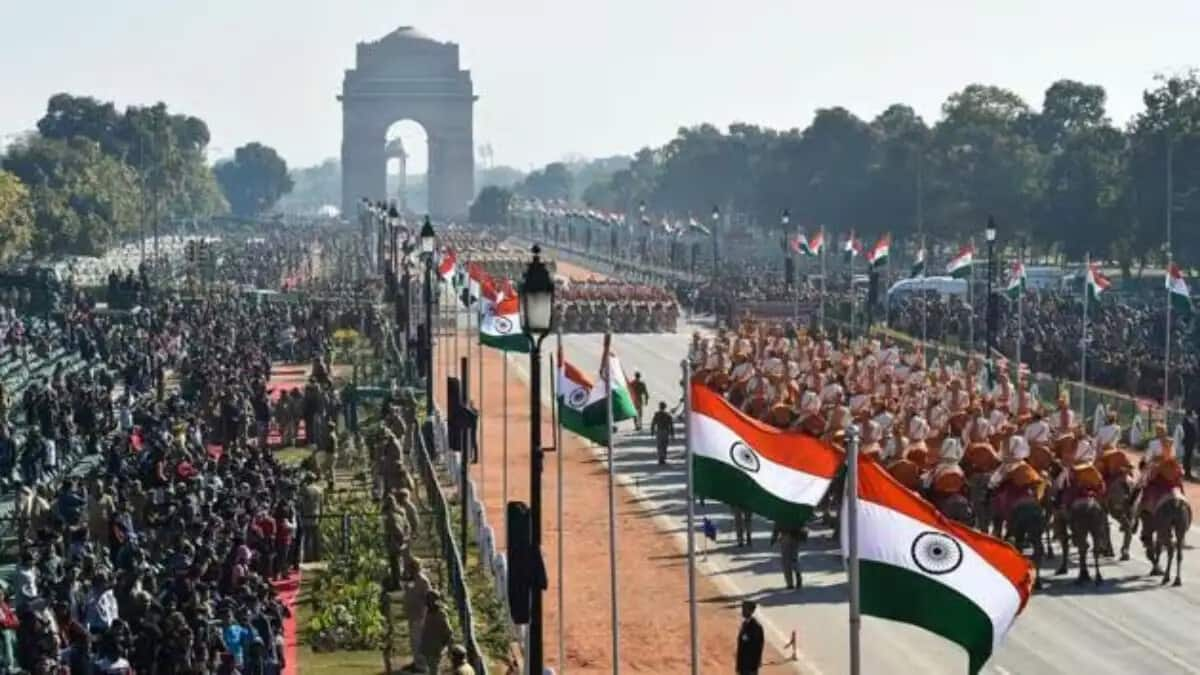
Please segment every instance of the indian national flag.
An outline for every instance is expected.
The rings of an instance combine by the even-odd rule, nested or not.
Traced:
[[[814,256],[820,255],[823,244],[823,229],[817,232],[813,237],[804,242],[804,251],[807,255]]]
[[[606,334],[600,372],[600,383],[593,387],[592,394],[584,410],[585,419],[592,424],[606,425],[608,399],[604,382],[607,376],[612,396],[612,421],[617,422],[634,418],[636,414],[636,409],[626,383],[627,381],[618,358],[611,348],[611,336]]]
[[[856,238],[852,229],[849,236],[842,244],[844,260],[848,263],[854,258],[858,256],[862,253],[862,244],[860,239]]]
[[[1110,280],[1101,272],[1099,262],[1089,262],[1087,271],[1086,284],[1089,300],[1095,302],[1102,293],[1108,290],[1111,285]]]
[[[438,266],[438,275],[445,283],[450,283],[454,277],[457,263],[456,260],[456,254],[452,248],[446,247]]]
[[[1178,266],[1173,262],[1168,265],[1166,277],[1166,283],[1172,310],[1178,315],[1186,318],[1191,316],[1193,309],[1189,289]]]
[[[900,485],[877,462],[861,461],[859,467],[859,493],[857,527],[861,605],[863,613],[887,619],[913,624],[961,645],[968,652],[970,673],[978,673],[992,654],[1026,604],[1032,583],[1032,568],[1025,558],[1008,544],[946,519],[929,503]],[[842,526],[842,551],[848,550],[848,528]],[[843,505],[843,524],[847,522]]]
[[[775,429],[744,415],[711,389],[693,382],[687,437],[694,468],[694,489],[697,496],[718,500],[736,508],[745,509],[785,526],[801,526],[809,520],[815,506],[822,499],[843,462],[842,455],[829,446],[808,435]]]
[[[883,235],[870,250],[866,253],[866,259],[869,265],[873,267],[880,267],[885,265],[890,251],[891,237],[890,233]]]
[[[1026,270],[1024,264],[1019,261],[1015,261],[1011,265],[1009,280],[1005,288],[1005,293],[1009,299],[1015,300],[1025,291],[1027,282]]]
[[[947,265],[947,273],[953,277],[958,278],[965,278],[970,276],[973,263],[973,259],[975,251],[973,244],[967,244],[960,249],[959,253],[950,260]]]
[[[789,242],[789,248],[790,252],[799,255],[807,254],[808,248],[808,244],[806,236],[802,233],[797,233]]]
[[[924,277],[926,272],[926,250],[923,246],[917,252],[911,268],[910,277],[915,278],[920,277]]]
[[[559,354],[556,387],[558,418],[559,423],[564,429],[573,432],[594,443],[605,446],[608,441],[608,427],[606,423],[595,424],[586,420],[584,412],[592,398],[594,386],[590,379],[581,371],[573,365],[565,361],[560,350]]]
[[[529,349],[529,339],[520,329],[519,300],[516,295],[506,296],[501,301],[488,305],[480,323],[480,340],[484,345],[504,351],[527,353]]]

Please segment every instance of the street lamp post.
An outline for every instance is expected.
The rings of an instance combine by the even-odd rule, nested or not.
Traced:
[[[641,256],[642,254],[643,263],[647,263],[648,251],[648,247],[649,229],[646,227],[648,223],[646,212],[646,202],[643,200],[639,202],[639,221],[642,227],[641,235],[642,247]]]
[[[993,349],[994,329],[994,299],[993,294],[994,244],[996,236],[996,226],[994,220],[989,216],[985,234],[988,247],[987,290],[987,297],[985,322],[986,338],[986,353],[985,358],[990,358]]]
[[[532,250],[533,258],[526,271],[519,293],[522,330],[530,342],[530,360],[531,398],[530,404],[531,432],[530,516],[532,554],[537,556],[537,566],[541,568],[542,510],[542,476],[544,456],[541,440],[541,344],[551,331],[554,305],[554,284],[549,272],[540,258],[540,248],[535,245]],[[543,589],[535,585],[530,588],[529,649],[528,653],[529,673],[543,673]]]
[[[434,300],[432,288],[433,267],[434,263],[433,254],[436,241],[436,236],[429,216],[426,215],[420,234],[421,249],[425,262],[425,279],[424,284],[425,306],[425,336],[426,384],[426,400],[427,416],[432,418],[434,411],[433,381],[434,377],[433,350],[432,335],[434,328],[432,322],[432,307]]]

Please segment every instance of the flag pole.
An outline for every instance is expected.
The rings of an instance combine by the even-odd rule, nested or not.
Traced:
[[[928,355],[927,314],[928,294],[924,290],[921,295],[922,329],[921,351],[922,353],[922,369],[928,369]],[[929,252],[926,247],[926,238],[922,232],[920,254],[924,256],[922,263],[923,267],[922,272],[922,277],[927,277],[929,262]]]
[[[857,302],[857,295],[854,283],[854,266],[855,258],[853,244],[854,246],[854,233],[852,229],[850,233],[849,246],[849,294],[850,298],[849,325],[849,335],[851,344],[853,344],[855,324],[855,313]]]
[[[1166,292],[1167,296],[1166,311],[1164,369],[1163,415],[1164,423],[1168,423],[1170,382],[1170,367],[1172,335],[1171,279],[1172,259],[1169,241],[1166,253],[1167,264],[1165,269],[1166,279]]]
[[[557,413],[558,404],[557,393],[558,369],[562,367],[562,340],[561,321],[555,321],[555,330],[557,345],[558,364],[554,362],[552,356],[552,389],[554,404],[552,408],[552,417],[554,424],[553,439],[556,458],[556,534],[558,589],[557,596],[558,611],[557,616],[557,647],[558,653],[557,672],[561,675],[565,670],[565,616],[564,587],[565,583],[564,568],[563,495],[563,463],[562,430]]]
[[[975,316],[974,293],[973,295],[975,276],[975,250],[973,241],[973,237],[968,239],[971,252],[971,260],[968,279],[968,301],[970,309],[968,321],[968,346],[966,351],[968,363],[975,349],[974,336]]]
[[[1015,374],[1019,383],[1021,366],[1023,335],[1023,306],[1025,291],[1023,277],[1017,280],[1018,287],[1017,306],[1017,339],[1015,349]],[[1021,274],[1024,275],[1024,242],[1022,241],[1019,248],[1018,263]]]
[[[849,619],[850,675],[861,675],[860,646],[861,616],[858,529],[857,517],[858,505],[858,472],[859,430],[857,425],[849,425],[845,433],[847,470],[846,489],[846,521],[842,526],[846,528],[847,544],[849,596]]]
[[[681,362],[685,395],[684,421],[686,475],[687,485],[686,489],[687,511],[687,553],[688,557],[687,576],[688,581],[691,670],[692,675],[699,675],[699,640],[695,569],[695,512],[694,469],[692,455],[692,440],[690,430],[690,415],[692,403],[691,388],[691,364],[687,358]]]
[[[484,358],[482,336],[482,322],[483,318],[482,311],[477,318],[478,384],[478,428],[476,436],[476,444],[477,460],[479,464],[480,494],[479,500],[486,512],[486,465],[483,455],[484,424],[485,420],[484,409]],[[479,302],[481,311],[483,306],[481,297]]]
[[[502,352],[502,379],[504,384],[502,388],[503,392],[502,407],[503,407],[502,426],[503,441],[502,446],[502,506],[507,510],[508,498],[508,417],[508,361],[507,352]],[[505,528],[505,542],[507,547],[507,522]]]
[[[619,613],[619,594],[617,574],[617,543],[615,517],[616,500],[615,495],[615,467],[613,437],[613,404],[610,359],[611,333],[606,331],[604,338],[604,347],[602,361],[606,400],[606,425],[605,434],[607,442],[608,468],[608,511],[610,556],[611,620],[613,671],[614,675],[620,672],[620,638],[618,617]]]
[[[1080,420],[1084,419],[1086,415],[1086,363],[1088,335],[1088,307],[1091,290],[1092,277],[1090,253],[1085,255],[1085,266],[1082,337],[1081,345],[1080,408]]]
[[[820,258],[821,280],[820,307],[819,312],[819,319],[821,334],[824,335],[826,330],[825,323],[826,283],[826,254],[827,244],[824,237],[824,226],[820,225],[821,245]]]

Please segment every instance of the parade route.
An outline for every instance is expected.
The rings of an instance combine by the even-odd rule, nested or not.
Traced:
[[[1045,590],[1032,596],[1029,606],[989,663],[988,673],[1059,673],[1200,672],[1200,650],[1185,619],[1200,606],[1200,565],[1190,548],[1184,556],[1183,588],[1159,587],[1159,579],[1146,576],[1150,567],[1135,539],[1131,562],[1106,561],[1102,566],[1106,581],[1099,587],[1074,585],[1075,566],[1066,577],[1053,577],[1053,564],[1043,567]],[[802,656],[798,664],[803,672],[842,673],[848,669],[847,586],[838,549],[826,530],[816,530],[800,556],[805,581],[803,591],[784,591],[777,550],[768,548],[770,525],[756,518],[753,548],[740,550],[733,543],[732,520],[726,506],[711,503],[697,508],[697,518],[708,516],[719,528],[718,540],[699,565],[700,573],[733,596],[757,599],[769,641],[780,647],[796,630]],[[657,467],[649,433],[638,434],[626,429],[619,437],[616,469],[630,494],[682,548],[685,534],[685,467],[681,459],[682,433],[669,466]],[[966,654],[954,645],[912,627],[865,617],[863,628],[863,673],[896,673],[900,663],[905,672],[961,674],[966,668]],[[690,329],[669,335],[615,335],[614,346],[629,377],[639,370],[647,383],[653,408],[661,399],[673,407],[680,399],[681,364],[690,338]],[[568,359],[587,373],[596,372],[602,347],[602,335],[570,335],[563,338]],[[728,639],[703,628],[702,641]]]

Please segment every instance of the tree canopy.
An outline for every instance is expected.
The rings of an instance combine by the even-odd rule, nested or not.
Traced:
[[[294,187],[286,163],[274,149],[257,142],[253,142],[236,149],[234,159],[217,164],[215,168],[217,180],[234,214],[245,217],[254,217],[269,210]]]
[[[494,186],[488,186],[483,189],[471,205],[469,211],[470,222],[482,225],[493,225],[502,224],[506,222],[513,195],[510,190]]]
[[[28,188],[14,175],[6,171],[0,170],[0,262],[5,262],[28,247],[32,236],[33,212]]]
[[[1193,267],[1200,263],[1200,189],[1200,81],[1194,72],[1158,78],[1144,96],[1144,109],[1123,128],[1113,125],[1106,108],[1107,94],[1102,86],[1065,79],[1050,84],[1037,110],[1010,89],[974,83],[948,95],[937,120],[925,121],[904,103],[893,104],[868,121],[839,106],[818,109],[806,129],[778,130],[738,123],[722,130],[708,124],[680,129],[665,145],[641,149],[627,166],[573,188],[589,206],[632,213],[643,200],[651,210],[683,216],[707,213],[714,205],[742,215],[762,228],[778,228],[782,209],[790,209],[793,224],[810,227],[822,224],[840,232],[854,228],[868,238],[888,231],[901,240],[915,240],[918,229],[942,241],[961,241],[980,232],[990,215],[1000,224],[1006,238],[1045,252],[1057,251],[1075,259],[1087,253],[1129,265],[1159,259],[1165,237],[1165,183],[1168,137],[1172,151],[1175,256]],[[562,198],[568,187],[548,179],[563,173],[554,163],[532,174],[515,190],[524,197]]]

